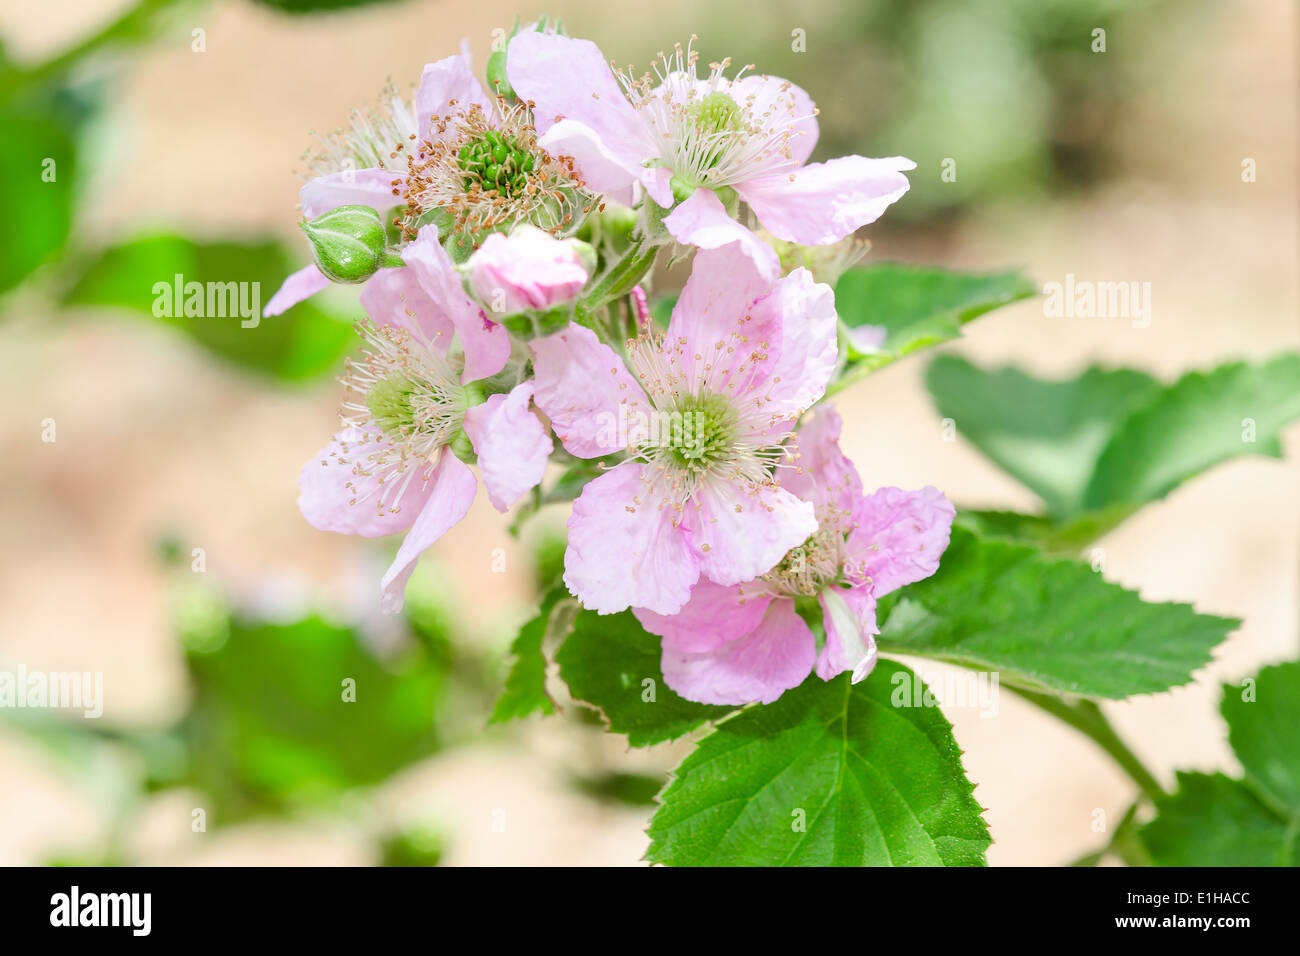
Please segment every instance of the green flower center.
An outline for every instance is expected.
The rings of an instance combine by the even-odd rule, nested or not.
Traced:
[[[468,192],[476,183],[486,190],[494,189],[506,196],[512,196],[522,193],[528,182],[528,174],[534,169],[536,161],[533,155],[520,148],[516,142],[501,135],[497,130],[487,130],[480,137],[462,145],[458,155],[459,168],[465,173],[464,186]]]
[[[405,376],[394,373],[373,384],[366,396],[366,404],[374,424],[391,437],[410,435],[415,429],[415,414],[412,404],[413,383]]]
[[[700,397],[688,398],[678,405],[671,414],[671,427],[665,437],[669,453],[676,465],[698,472],[706,472],[732,455],[736,431],[736,413],[730,402],[722,395],[710,394]]]
[[[722,92],[712,92],[705,96],[695,107],[697,127],[705,134],[733,132],[740,130],[741,107],[730,96]]]

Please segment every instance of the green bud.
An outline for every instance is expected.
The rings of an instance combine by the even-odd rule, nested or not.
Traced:
[[[516,340],[523,342],[545,337],[562,330],[572,321],[574,313],[574,302],[569,302],[544,312],[531,311],[516,313],[504,317],[499,321]]]
[[[376,209],[361,205],[346,205],[327,211],[309,222],[302,222],[302,228],[312,245],[315,261],[321,272],[332,281],[343,283],[363,283],[381,267],[387,241],[385,226]]]

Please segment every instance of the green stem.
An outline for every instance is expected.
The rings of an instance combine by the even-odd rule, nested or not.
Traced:
[[[1167,795],[1153,775],[1120,738],[1095,702],[1085,699],[1073,704],[1058,696],[1011,687],[1015,693],[1089,737],[1119,764],[1138,786],[1143,794],[1154,801]]]

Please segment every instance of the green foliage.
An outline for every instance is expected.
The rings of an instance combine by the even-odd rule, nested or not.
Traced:
[[[695,703],[681,698],[664,683],[660,666],[661,649],[660,638],[645,631],[630,611],[608,616],[585,610],[578,613],[571,633],[556,656],[563,677],[574,697],[601,708],[613,732],[627,734],[630,745],[644,746],[680,737],[707,721],[719,718],[731,712],[730,708]]]
[[[1193,671],[1210,661],[1210,651],[1238,625],[1235,620],[1197,613],[1185,604],[1145,604],[1136,593],[1109,583],[1086,565],[1066,560],[1047,560],[1034,548],[1007,542],[982,540],[957,527],[936,575],[905,588],[881,602],[880,649],[922,656],[999,672],[1001,680],[1027,688],[1115,699],[1137,694],[1158,692],[1189,682]]]
[[[926,382],[941,415],[954,420],[958,431],[989,458],[1036,493],[1046,505],[1046,516],[987,511],[967,513],[962,522],[983,533],[1029,541],[1053,551],[1076,550],[1109,530],[1140,507],[1164,496],[1183,482],[1228,459],[1248,453],[1281,457],[1279,429],[1300,418],[1300,355],[1284,354],[1262,364],[1230,363],[1207,373],[1191,372],[1167,387],[1138,370],[1090,368],[1074,379],[1053,382],[1036,379],[1014,368],[986,371],[956,356],[939,356],[929,366]]]
[[[4,210],[5,226],[0,233],[0,294],[14,287],[35,269],[58,253],[66,243],[71,227],[77,161],[74,142],[67,129],[44,112],[0,108],[0,125],[4,130],[4,149],[0,151],[0,209]]]
[[[901,705],[892,698],[913,699],[910,683],[919,679],[901,664],[882,660],[866,681],[852,686],[846,673],[827,683],[814,675],[771,705],[753,707],[720,724],[678,768],[651,823],[647,860],[674,865],[857,866],[868,865],[982,865],[989,838],[948,723],[938,708]]]
[[[67,305],[105,306],[128,309],[159,319],[179,329],[208,350],[245,369],[284,380],[308,379],[334,367],[355,339],[349,320],[328,312],[313,299],[299,304],[281,316],[260,318],[260,309],[294,267],[279,243],[198,242],[178,236],[156,236],[110,248],[90,263],[64,298]],[[202,315],[185,316],[189,283],[203,284]],[[252,306],[256,301],[258,309],[244,308],[243,312],[257,312],[257,318],[243,318],[240,306]],[[182,290],[176,293],[176,277],[181,276]]]
[[[849,327],[876,326],[886,329],[886,339],[879,352],[850,359],[845,375],[845,384],[916,351],[938,345],[959,337],[965,324],[998,307],[1035,295],[1037,289],[1019,272],[976,274],[894,263],[883,263],[849,270],[836,282],[835,299],[840,319]]]
[[[543,644],[548,639],[567,634],[572,624],[576,606],[563,584],[557,584],[548,591],[542,600],[537,614],[521,628],[510,648],[515,660],[506,679],[504,689],[494,708],[489,723],[497,723],[525,717],[539,711],[547,715],[555,713],[555,705],[546,690],[546,659],[543,652]]]

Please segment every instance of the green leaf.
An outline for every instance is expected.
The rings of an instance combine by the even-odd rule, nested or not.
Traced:
[[[383,3],[390,3],[394,0],[255,0],[256,4],[281,12],[293,15],[324,13]]]
[[[1281,458],[1280,428],[1300,418],[1300,354],[1283,354],[1263,364],[1230,363],[1207,373],[1191,372],[1133,413],[1116,432],[1101,453],[1082,502],[1087,509],[1123,503],[1138,505],[1161,498],[1185,481],[1219,463],[1245,453]],[[1254,442],[1244,440],[1248,427],[1253,427]]]
[[[1248,694],[1239,685],[1225,684],[1221,710],[1229,729],[1229,741],[1245,770],[1246,782],[1272,803],[1293,815],[1300,816],[1300,748],[1295,744],[1300,730],[1300,662],[1290,662],[1265,668],[1258,673]]]
[[[1064,518],[1079,513],[1085,488],[1099,455],[1120,421],[1136,406],[1160,390],[1159,382],[1142,373],[1124,369],[1109,371],[1093,367],[1074,379],[1058,382],[1041,382],[1011,367],[987,372],[959,357],[946,355],[936,358],[927,369],[926,383],[941,416],[952,419],[958,432],[1003,469],[1039,495],[1051,515]]]
[[[912,352],[960,337],[963,325],[996,308],[1037,294],[1034,286],[1018,272],[983,274],[961,273],[889,262],[847,270],[836,283],[835,300],[840,319],[849,327],[876,326],[886,329],[886,338],[881,350],[851,362],[843,381],[853,381]]]
[[[311,619],[283,626],[233,620],[224,643],[212,651],[191,650],[187,656],[194,688],[194,705],[180,727],[190,762],[184,781],[209,793],[217,803],[210,822],[220,825],[254,813],[334,802],[346,789],[376,784],[404,766],[433,752],[439,744],[434,709],[446,676],[417,648],[391,666],[379,662],[365,649],[356,633]],[[345,699],[345,684],[354,681],[355,700]]]
[[[543,652],[543,644],[546,639],[567,633],[572,624],[574,603],[563,584],[557,584],[549,590],[540,603],[538,614],[524,624],[510,647],[515,661],[506,679],[504,689],[494,708],[488,723],[498,723],[526,717],[538,711],[548,715],[555,713],[555,705],[546,690],[546,659]]]
[[[1044,516],[997,510],[960,510],[955,520],[958,525],[980,536],[1033,544],[1050,556],[1075,556],[1086,546],[1111,530],[1132,514],[1133,509],[1125,506],[1087,513],[1059,522]]]
[[[156,236],[110,248],[90,265],[65,297],[65,304],[127,308],[160,320],[180,330],[212,352],[247,369],[286,380],[308,379],[333,369],[355,340],[350,320],[326,311],[315,299],[302,303],[277,317],[261,317],[261,308],[294,267],[279,243],[198,242],[178,236]],[[184,315],[191,302],[201,315]],[[202,296],[191,297],[198,288],[191,283],[201,284]],[[177,276],[181,277],[180,293],[176,293]]]
[[[1035,548],[1001,541],[985,541],[960,527],[955,529],[936,575],[909,586],[881,601],[882,631],[878,640],[881,650],[924,656],[1000,673],[1000,679],[1021,687],[1113,699],[1161,691],[1189,682],[1193,671],[1210,661],[1210,651],[1239,624],[1236,620],[1198,613],[1185,604],[1142,602],[1137,593],[1108,582],[1086,565],[1069,560],[1045,559]]]
[[[647,860],[674,865],[839,866],[894,865],[982,865],[989,838],[949,724],[937,707],[895,705],[893,698],[900,689],[904,700],[913,700],[911,682],[918,680],[904,665],[882,660],[866,681],[852,686],[846,673],[827,683],[814,676],[770,705],[753,707],[720,724],[677,769],[650,824]]]
[[[1141,838],[1153,861],[1164,866],[1297,866],[1296,841],[1299,831],[1295,821],[1290,822],[1275,815],[1242,783],[1220,774],[1209,775],[1179,772],[1177,793],[1157,802],[1157,817],[1140,830]]]
[[[601,708],[613,732],[626,734],[632,746],[644,746],[680,737],[706,721],[718,719],[732,712],[733,708],[700,704],[683,699],[665,684],[660,667],[661,649],[660,638],[645,631],[630,611],[608,616],[582,609],[577,616],[572,631],[556,656],[562,675],[574,697]]]
[[[10,289],[63,248],[71,229],[76,162],[75,145],[64,127],[45,116],[14,110],[0,110],[0,125],[4,130],[4,149],[0,151],[0,209],[4,210],[5,227],[0,232],[0,294]]]

